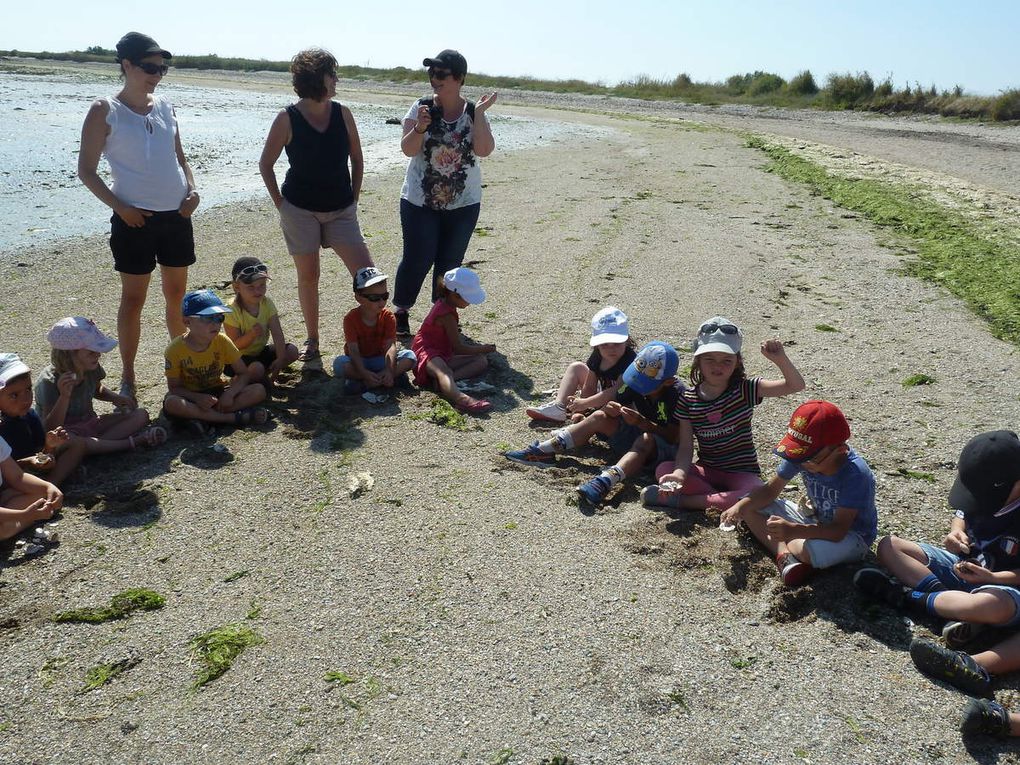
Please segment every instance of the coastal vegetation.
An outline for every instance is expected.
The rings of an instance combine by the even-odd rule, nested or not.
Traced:
[[[885,113],[918,113],[1001,122],[1020,120],[1020,88],[1013,88],[992,96],[967,94],[960,84],[949,90],[914,82],[897,86],[890,75],[877,83],[868,72],[829,74],[821,86],[810,71],[804,70],[788,80],[774,73],[759,71],[734,75],[721,82],[696,82],[684,72],[669,80],[642,76],[613,85],[576,79],[552,80],[521,76],[497,76],[469,73],[469,83],[483,88],[528,90],[679,101],[710,105],[734,103],[784,107],[874,111]],[[207,55],[175,55],[172,65],[181,69],[288,72],[290,62]],[[387,69],[357,66],[341,66],[338,73],[342,79],[394,82],[417,82],[422,78],[421,68],[396,67]],[[83,51],[49,52],[0,51],[0,57],[25,57],[65,61],[114,63],[114,51],[96,45]]]

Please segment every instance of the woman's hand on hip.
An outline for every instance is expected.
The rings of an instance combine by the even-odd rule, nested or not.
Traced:
[[[122,219],[127,226],[137,228],[144,227],[146,218],[152,215],[151,211],[143,210],[129,205],[125,205],[115,209],[115,213]]]
[[[192,189],[184,199],[181,204],[178,211],[181,216],[185,218],[190,218],[193,213],[198,206],[200,201],[199,193]]]

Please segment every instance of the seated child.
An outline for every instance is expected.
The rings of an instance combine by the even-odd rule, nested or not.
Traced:
[[[396,350],[396,316],[386,308],[388,276],[373,267],[363,267],[355,273],[353,284],[357,306],[346,314],[343,321],[345,339],[344,354],[335,358],[333,365],[334,376],[345,380],[344,389],[346,394],[357,395],[369,388],[391,388],[396,385],[409,390],[410,382],[406,373],[416,365],[416,355],[409,349]]]
[[[252,381],[263,377],[265,370],[260,362],[245,363],[231,340],[220,331],[224,318],[230,311],[210,289],[186,293],[181,306],[187,332],[173,340],[165,351],[165,368],[169,391],[163,402],[164,411],[170,419],[189,423],[196,434],[204,435],[207,431],[202,423],[231,423],[239,427],[264,424],[270,415],[265,408],[255,406],[266,398],[264,386]],[[231,365],[234,374],[229,383],[222,378],[226,365]]]
[[[62,506],[63,496],[61,492],[56,486],[33,475],[23,472],[13,458],[10,446],[4,439],[0,437],[0,539],[9,539],[34,524],[49,519]]]
[[[42,370],[35,386],[36,407],[48,432],[62,426],[70,435],[72,441],[79,439],[85,443],[84,455],[113,453],[142,446],[155,446],[166,442],[167,434],[162,427],[148,427],[149,417],[145,410],[138,408],[133,398],[111,391],[103,384],[106,374],[100,363],[101,355],[113,349],[118,342],[104,335],[92,321],[84,317],[67,317],[56,322],[46,335],[51,347],[51,364]],[[96,400],[107,402],[122,410],[98,415],[92,403]]]
[[[601,408],[612,399],[619,385],[619,378],[636,356],[634,342],[630,337],[628,317],[617,308],[609,305],[595,314],[591,321],[590,355],[586,362],[575,361],[569,364],[562,378],[556,398],[545,404],[527,409],[525,414],[537,421],[562,423],[570,416],[572,422],[580,422],[588,412]]]
[[[816,570],[864,558],[877,533],[877,511],[875,503],[875,480],[867,463],[846,442],[850,436],[849,426],[842,412],[829,401],[807,401],[796,409],[791,418],[787,432],[774,451],[782,458],[775,477],[722,513],[721,524],[728,525],[743,520],[757,539],[773,554],[784,584],[793,587],[805,582]],[[780,498],[783,487],[798,474],[802,476],[806,497],[799,506]]]
[[[63,427],[57,427],[47,433],[39,414],[32,408],[33,396],[30,370],[15,353],[1,353],[0,358],[0,437],[6,441],[12,453],[12,457],[22,470],[46,475],[50,483],[59,485],[78,467],[85,453],[85,442],[81,439],[72,439]]]
[[[987,626],[1017,627],[1020,623],[1020,514],[1020,443],[1014,431],[1002,430],[978,434],[964,446],[957,464],[957,476],[948,498],[956,513],[942,547],[886,535],[878,544],[878,560],[893,574],[893,579],[877,568],[863,568],[856,574],[854,582],[864,594],[898,608],[908,607],[920,613],[948,619],[942,634],[950,648],[960,648]]]
[[[412,348],[416,358],[415,383],[422,388],[434,381],[440,395],[460,411],[475,415],[488,412],[493,406],[488,400],[477,400],[456,388],[456,381],[481,375],[488,367],[486,354],[495,352],[496,346],[491,344],[479,345],[466,343],[460,331],[458,309],[484,302],[486,294],[476,273],[463,266],[446,271],[438,288],[439,297],[433,305],[414,338]]]
[[[549,440],[534,443],[520,450],[505,452],[506,458],[519,464],[540,467],[550,467],[556,464],[556,454],[584,445],[596,434],[606,437],[613,453],[620,456],[617,462],[576,489],[585,506],[598,506],[622,478],[639,474],[645,466],[668,458],[675,450],[677,430],[676,403],[682,389],[675,380],[680,360],[673,346],[660,341],[652,341],[644,346],[622,375],[616,398],[581,421],[553,432]]]
[[[231,310],[224,318],[224,331],[241,353],[245,365],[258,361],[266,371],[267,395],[279,371],[298,360],[299,352],[296,346],[286,342],[275,304],[266,294],[268,282],[271,278],[267,266],[255,257],[245,256],[237,259],[232,266],[232,284],[235,295],[229,306]]]

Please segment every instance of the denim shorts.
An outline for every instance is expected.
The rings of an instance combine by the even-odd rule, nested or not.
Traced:
[[[368,371],[376,373],[382,372],[386,367],[386,358],[384,354],[379,356],[365,357],[361,360]],[[345,377],[347,367],[350,363],[351,359],[348,355],[340,355],[333,360],[333,370],[336,377]],[[410,360],[413,366],[416,362],[416,356],[413,351],[406,349],[400,349],[396,355],[396,361]]]
[[[966,582],[955,573],[954,566],[965,559],[944,549],[919,541],[918,545],[927,556],[929,569],[948,589],[968,592],[977,592],[991,590],[1001,590],[1013,600],[1015,608],[1014,617],[1002,626],[1011,627],[1020,625],[1020,589],[1008,586],[991,584],[977,585]]]

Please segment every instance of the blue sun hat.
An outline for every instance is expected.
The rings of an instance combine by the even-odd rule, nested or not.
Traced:
[[[675,349],[668,343],[661,341],[651,341],[641,348],[634,360],[623,373],[622,377],[623,383],[641,395],[648,395],[661,386],[664,381],[676,375],[679,365],[679,358]]]
[[[227,307],[217,295],[210,290],[200,290],[187,293],[182,302],[182,313],[184,317],[201,316],[210,316],[231,313],[231,309]]]

